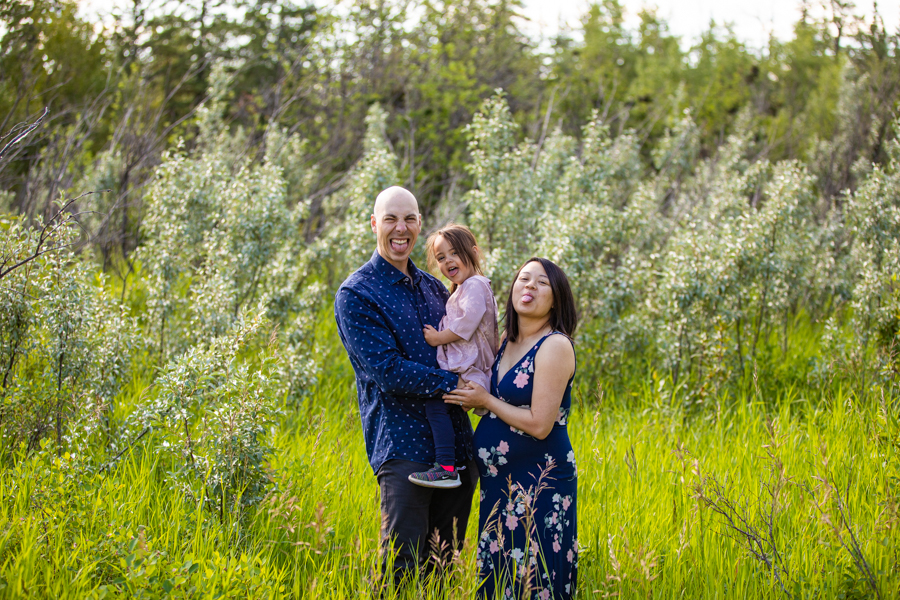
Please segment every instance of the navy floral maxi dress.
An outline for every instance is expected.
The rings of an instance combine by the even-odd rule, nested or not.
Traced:
[[[557,420],[548,436],[541,441],[507,424],[491,412],[482,418],[475,433],[474,441],[481,478],[478,554],[477,560],[482,582],[478,592],[480,598],[536,598],[541,600],[570,598],[576,590],[578,561],[576,508],[577,480],[574,453],[567,433],[567,422],[571,404],[571,378],[565,390]],[[506,347],[505,340],[492,368],[492,394],[513,406],[531,406],[535,355],[548,336],[562,333],[554,332],[540,339],[530,351],[498,381],[498,367]]]

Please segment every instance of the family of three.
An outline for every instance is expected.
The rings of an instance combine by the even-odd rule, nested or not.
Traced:
[[[355,372],[360,414],[368,457],[381,491],[382,572],[397,582],[426,570],[436,548],[459,549],[466,529],[476,485],[480,484],[479,534],[476,558],[481,576],[477,595],[483,598],[570,598],[575,592],[577,576],[576,466],[566,427],[576,362],[572,338],[576,325],[575,304],[565,273],[548,259],[532,258],[518,269],[508,293],[502,339],[498,334],[497,309],[490,283],[481,273],[476,239],[466,227],[451,224],[427,239],[428,263],[451,282],[451,294],[437,278],[417,268],[409,258],[423,225],[415,196],[406,189],[391,186],[376,197],[371,222],[377,245],[372,257],[340,286],[334,302],[339,333]],[[482,415],[474,434],[466,410]]]

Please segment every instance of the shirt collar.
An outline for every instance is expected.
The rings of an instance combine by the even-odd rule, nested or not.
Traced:
[[[383,279],[392,284],[403,282],[407,276],[385,259],[375,250],[369,262],[373,265],[376,272]],[[415,285],[417,285],[422,276],[421,272],[415,265],[410,258],[408,264],[409,275]]]

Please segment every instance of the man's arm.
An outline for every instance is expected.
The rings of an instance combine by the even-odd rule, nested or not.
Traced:
[[[338,291],[335,301],[335,315],[342,340],[347,351],[362,367],[365,372],[383,392],[396,396],[419,399],[432,398],[457,387],[458,378],[456,374],[427,366],[403,357],[393,335],[384,323],[375,307],[356,292],[346,287]]]

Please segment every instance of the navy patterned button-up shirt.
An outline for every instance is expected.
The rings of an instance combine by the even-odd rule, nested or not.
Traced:
[[[409,261],[409,278],[380,256],[376,251],[370,260],[348,278],[340,287],[336,295],[334,308],[340,337],[355,371],[360,414],[369,462],[376,473],[383,463],[391,459],[402,459],[431,465],[435,460],[434,441],[425,413],[424,401],[442,401],[440,395],[457,387],[458,375],[438,368],[435,348],[428,345],[423,334],[424,325],[429,324],[436,328],[445,314],[445,305],[449,295],[442,283],[429,274],[419,270]],[[456,458],[458,465],[473,457],[471,424],[465,412],[457,406],[448,406],[456,435]]]

